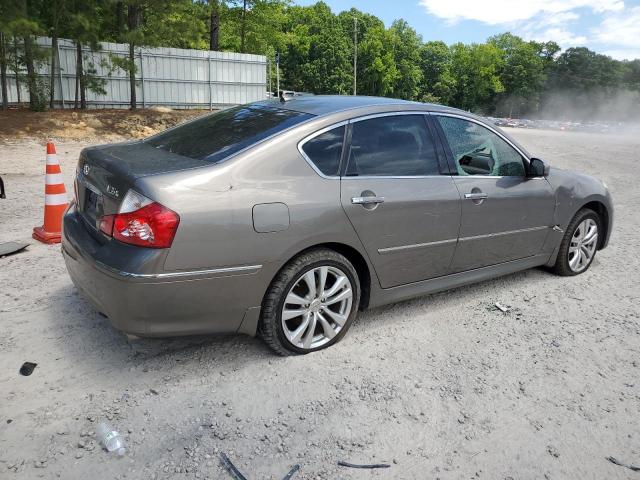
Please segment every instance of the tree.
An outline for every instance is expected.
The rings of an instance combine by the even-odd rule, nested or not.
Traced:
[[[0,3],[0,91],[2,95],[2,109],[7,111],[8,107],[7,69],[10,63],[9,54],[9,43],[10,39],[13,34],[16,27],[16,22],[21,12],[22,6],[20,1],[14,0],[11,1],[7,0]]]
[[[420,47],[422,43],[421,37],[404,20],[395,20],[389,29],[392,36],[393,54],[398,73],[393,91],[394,95],[400,98],[411,100],[417,99],[422,78],[422,72],[420,68]]]
[[[209,46],[209,50],[215,51],[219,50],[219,39],[220,17],[220,11],[219,0],[209,0],[210,16],[210,23]]]
[[[51,0],[44,3],[41,15],[41,20],[46,34],[52,38],[50,58],[49,104],[49,108],[54,108],[55,92],[55,75],[56,71],[59,67],[58,62],[58,41],[61,30],[61,25],[68,21],[67,9],[69,5],[69,0]]]
[[[514,111],[520,116],[522,108],[529,105],[529,109],[537,109],[539,94],[546,78],[544,71],[544,59],[539,55],[540,47],[536,42],[526,42],[511,33],[504,33],[490,38],[488,42],[502,51],[502,62],[499,74],[504,90],[501,95],[500,101],[507,106],[508,117],[513,117]]]
[[[141,24],[139,25],[142,35],[141,39],[144,45],[154,45],[190,49],[207,49],[210,43],[207,39],[207,33],[209,18],[209,4],[187,0],[171,0],[161,4],[153,3],[143,6]]]
[[[70,0],[67,4],[63,6],[68,17],[64,33],[75,41],[76,49],[76,82],[74,106],[76,108],[87,109],[86,95],[88,83],[88,73],[84,59],[83,46],[88,44],[92,50],[96,50],[100,48],[99,43],[102,31],[98,15],[100,0]]]
[[[7,58],[6,37],[5,33],[0,30],[0,93],[2,96],[2,109],[7,111],[8,107],[8,99],[7,76]]]
[[[420,90],[421,99],[428,99],[446,104],[450,103],[455,86],[455,80],[451,73],[452,54],[448,46],[443,41],[432,41],[424,44],[420,49],[420,66],[422,71],[423,77]]]
[[[456,80],[456,84],[452,100],[452,105],[465,110],[482,111],[490,110],[496,94],[502,92],[504,88],[500,80],[499,73],[502,67],[502,53],[497,47],[491,44],[477,44],[465,45],[460,42],[452,46],[452,60],[451,73]]]
[[[351,92],[353,79],[352,66],[352,51],[347,37],[341,25],[325,3],[319,2],[310,7],[292,7],[288,9],[288,22],[284,25],[286,34],[286,51],[282,61],[285,72],[285,80],[289,87],[297,90],[328,94],[345,94]]]
[[[358,89],[361,94],[381,96],[392,96],[400,74],[397,68],[391,47],[393,40],[392,34],[381,25],[377,24],[366,30],[358,47]]]

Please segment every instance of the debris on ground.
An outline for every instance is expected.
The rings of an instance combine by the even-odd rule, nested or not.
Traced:
[[[127,452],[124,443],[124,439],[107,421],[102,421],[97,425],[96,435],[97,439],[104,448],[109,452],[116,452],[118,456],[122,456]]]
[[[287,474],[283,479],[284,480],[291,480],[295,474],[300,468],[300,465],[296,464]]]
[[[12,242],[8,242],[0,243],[0,258],[18,253],[26,249],[29,244],[28,243],[16,242],[10,241]]]
[[[225,453],[221,453],[221,462],[223,466],[230,474],[235,480],[247,480],[245,476],[238,470]]]
[[[504,313],[506,313],[509,311],[509,307],[503,305],[499,302],[495,302],[495,307],[499,310]]]
[[[231,461],[227,455],[223,451],[220,455],[221,459],[221,462],[223,466],[235,480],[248,480],[237,468]],[[291,480],[296,472],[300,470],[300,465],[296,464],[291,469],[283,478],[283,480]]]
[[[347,467],[351,468],[370,469],[386,468],[390,468],[389,464],[382,463],[378,464],[355,464],[340,460],[338,463],[339,466]]]
[[[640,472],[640,466],[636,466],[624,463],[620,461],[615,458],[610,456],[611,457],[606,457],[607,460],[613,464],[627,468],[633,471],[637,471]]]
[[[30,376],[33,372],[35,368],[37,365],[36,363],[28,362],[24,362],[19,371],[20,374],[24,376]]]

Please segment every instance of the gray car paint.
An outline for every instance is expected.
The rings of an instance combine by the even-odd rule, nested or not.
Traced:
[[[263,296],[279,269],[303,250],[320,245],[329,245],[359,260],[366,270],[364,306],[375,306],[553,262],[562,234],[572,217],[585,203],[599,201],[608,212],[609,224],[600,248],[607,244],[613,213],[609,192],[597,179],[552,168],[547,179],[523,179],[516,185],[518,193],[512,200],[504,193],[517,191],[500,177],[482,185],[494,197],[478,207],[485,207],[481,222],[465,221],[465,211],[478,212],[460,196],[474,181],[448,175],[411,179],[342,179],[321,177],[305,160],[297,148],[300,141],[323,128],[366,115],[397,112],[445,112],[472,119],[496,131],[493,126],[468,113],[446,107],[370,97],[301,96],[278,106],[313,113],[316,117],[239,152],[220,164],[203,166],[184,161],[177,171],[163,173],[152,158],[167,153],[133,144],[129,147],[136,157],[126,161],[129,174],[115,160],[127,156],[127,145],[83,151],[79,164],[80,179],[85,164],[98,175],[84,179],[103,189],[109,180],[122,189],[120,197],[131,187],[180,214],[180,225],[170,250],[155,250],[125,245],[90,229],[72,206],[64,218],[63,251],[70,275],[77,286],[117,328],[136,335],[156,336],[238,331],[255,335]],[[350,202],[350,198],[368,190],[387,198],[372,212]],[[120,199],[104,194],[104,213],[114,213]],[[472,237],[524,230],[501,237],[487,236],[483,241]],[[506,134],[499,132],[529,158],[529,154]],[[493,245],[500,245],[507,255],[501,259]],[[282,206],[286,207],[288,218],[287,228]],[[547,229],[525,231],[538,225]]]

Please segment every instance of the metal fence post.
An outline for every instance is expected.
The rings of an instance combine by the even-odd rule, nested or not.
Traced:
[[[65,109],[65,101],[63,88],[62,69],[61,65],[60,48],[60,42],[58,42],[56,46],[57,52],[56,51],[57,56],[58,76],[60,87],[61,109]]]
[[[212,109],[212,86],[211,59],[211,51],[209,51],[208,54],[208,78],[209,98],[209,107],[211,111]]]
[[[141,91],[143,108],[146,108],[145,95],[144,77],[143,56],[143,52],[141,48],[139,51],[140,63],[140,67],[141,87]]]

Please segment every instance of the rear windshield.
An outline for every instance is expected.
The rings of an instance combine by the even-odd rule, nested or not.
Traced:
[[[146,142],[156,148],[180,155],[213,163],[217,163],[230,155],[274,134],[300,123],[312,117],[312,115],[285,109],[275,108],[268,106],[251,104],[232,108],[208,115],[149,138]]]

